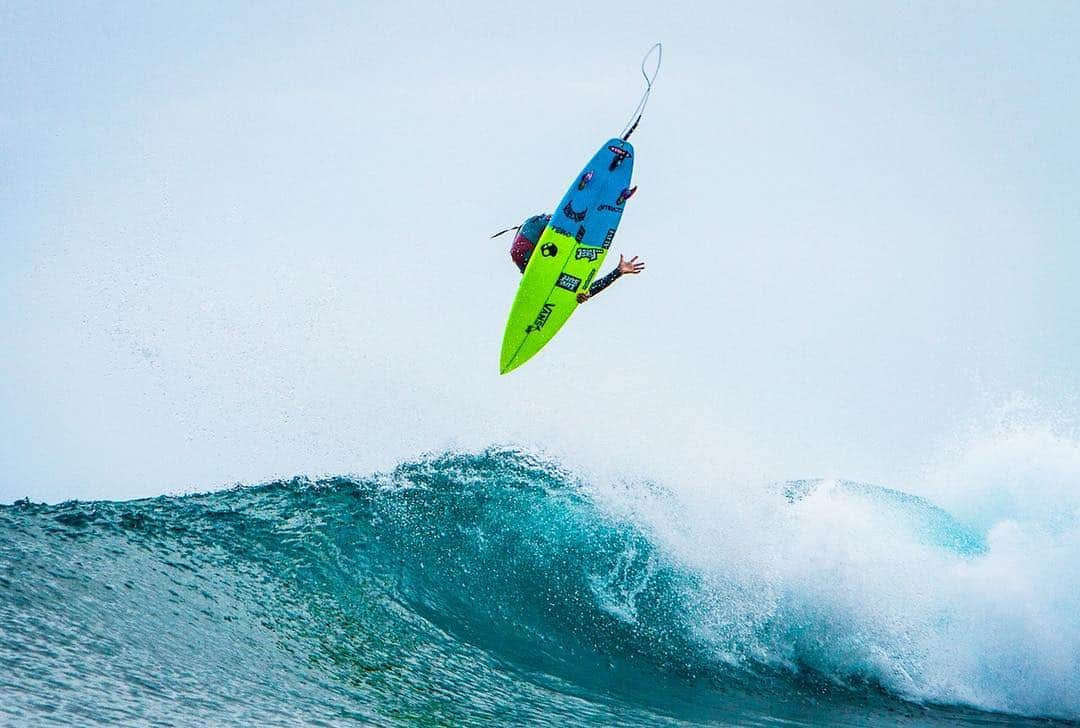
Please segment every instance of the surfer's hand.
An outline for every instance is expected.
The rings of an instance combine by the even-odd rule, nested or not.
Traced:
[[[582,292],[577,295],[577,302],[580,304],[586,302],[590,297],[587,292]]]
[[[638,262],[638,256],[635,256],[628,261],[625,260],[621,254],[618,268],[620,275],[629,274],[639,274],[644,270],[645,266],[643,261]]]

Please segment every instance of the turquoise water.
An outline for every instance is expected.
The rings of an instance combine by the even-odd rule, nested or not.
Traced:
[[[484,452],[435,456],[369,477],[287,481],[208,494],[124,502],[18,503],[0,508],[0,719],[11,725],[87,724],[216,725],[960,725],[1051,724],[1080,716],[1075,655],[1041,667],[1023,652],[987,643],[984,631],[1010,622],[974,607],[957,583],[991,563],[994,541],[925,500],[895,491],[846,481],[796,480],[762,496],[762,536],[725,524],[709,537],[711,521],[652,483],[602,487],[555,464],[511,449]],[[857,524],[879,515],[891,529],[877,559],[861,566],[847,558],[835,528],[813,531],[823,512],[844,512]]]

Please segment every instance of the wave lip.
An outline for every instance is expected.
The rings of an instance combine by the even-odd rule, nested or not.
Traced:
[[[903,526],[909,529],[913,537],[923,543],[941,547],[962,555],[971,556],[984,554],[988,550],[985,535],[974,528],[959,521],[943,509],[923,498],[892,489],[846,480],[814,479],[801,479],[786,482],[783,486],[783,494],[791,504],[806,497],[819,488],[833,488],[850,495],[859,496],[874,504],[879,514],[895,519]]]

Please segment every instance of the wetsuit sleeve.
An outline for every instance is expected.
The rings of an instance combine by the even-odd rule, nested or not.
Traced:
[[[615,280],[621,276],[621,272],[616,268],[606,275],[592,283],[588,292],[590,297],[594,296],[612,284]]]

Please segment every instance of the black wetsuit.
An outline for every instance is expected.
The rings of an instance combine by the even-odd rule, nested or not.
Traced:
[[[621,276],[621,271],[617,268],[616,268],[601,278],[594,281],[589,287],[588,294],[591,297],[600,292],[612,284],[615,280]]]

